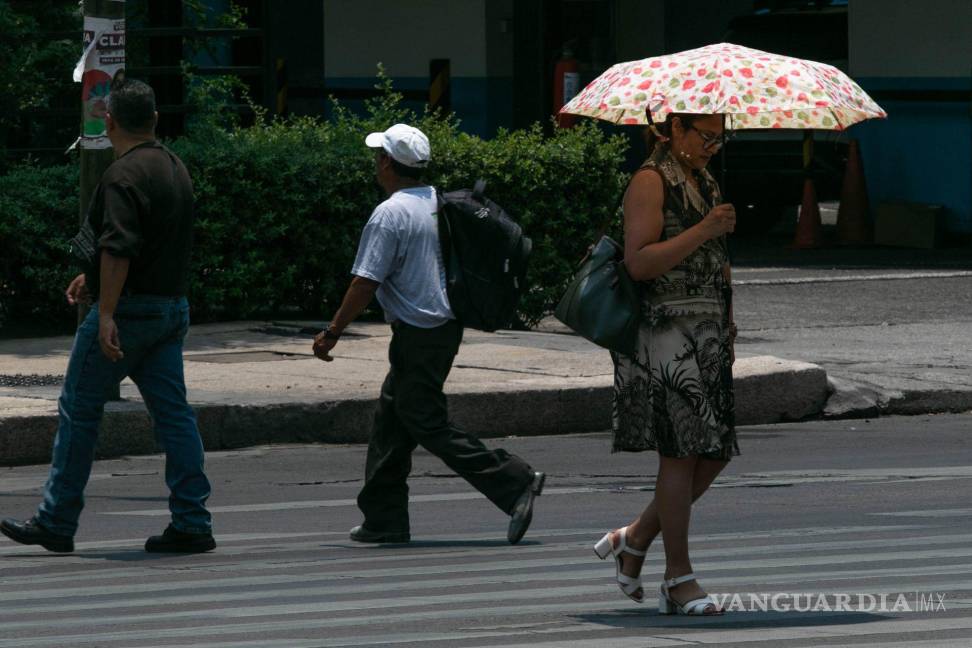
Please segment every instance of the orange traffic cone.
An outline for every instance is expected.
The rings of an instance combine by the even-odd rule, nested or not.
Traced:
[[[863,168],[859,151],[859,143],[856,138],[849,141],[848,157],[843,182],[837,221],[837,234],[840,244],[859,244],[872,242],[872,236],[868,215],[868,203]]]
[[[795,236],[792,247],[796,249],[802,249],[819,247],[822,242],[822,223],[813,180],[808,177],[805,181],[801,208]]]

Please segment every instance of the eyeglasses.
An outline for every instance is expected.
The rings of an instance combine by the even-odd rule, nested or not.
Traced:
[[[703,145],[703,149],[714,153],[720,150],[724,144],[732,138],[734,134],[725,132],[721,135],[719,135],[700,130],[692,125],[688,127],[698,133]]]

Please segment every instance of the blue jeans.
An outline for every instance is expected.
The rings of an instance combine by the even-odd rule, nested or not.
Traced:
[[[153,420],[156,437],[166,452],[165,478],[170,491],[169,504],[174,528],[187,533],[211,533],[211,516],[204,506],[211,489],[203,470],[204,454],[194,412],[187,402],[182,359],[183,342],[189,323],[189,307],[185,298],[139,296],[121,297],[114,316],[124,357],[114,364],[102,354],[98,338],[99,319],[96,304],[77,331],[59,402],[59,426],[54,446],[52,464],[37,518],[41,525],[54,533],[71,536],[76,533],[80,514],[84,504],[83,492],[91,472],[99,426],[110,389],[128,375],[136,384]]]

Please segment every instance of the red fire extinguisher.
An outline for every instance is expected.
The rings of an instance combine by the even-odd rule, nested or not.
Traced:
[[[559,126],[565,128],[574,125],[577,119],[575,115],[559,114],[559,110],[580,92],[579,64],[570,49],[564,48],[555,66],[553,88],[553,112]]]

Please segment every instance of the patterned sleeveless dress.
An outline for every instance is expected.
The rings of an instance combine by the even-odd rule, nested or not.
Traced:
[[[728,260],[725,236],[705,243],[665,275],[641,284],[643,313],[636,352],[632,357],[612,353],[615,365],[612,417],[615,451],[656,450],[665,457],[699,456],[726,461],[739,453],[735,430],[730,337],[728,327],[730,292],[722,271]],[[671,239],[702,220],[712,206],[722,201],[718,186],[708,170],[700,172],[699,191],[690,183],[666,146],[659,146],[645,166],[659,171],[665,184],[663,240]]]

